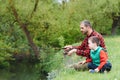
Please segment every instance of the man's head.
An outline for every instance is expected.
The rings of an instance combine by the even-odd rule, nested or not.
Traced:
[[[89,38],[88,41],[88,45],[90,49],[93,49],[100,45],[100,41],[98,37],[97,36],[93,36]]]
[[[89,33],[92,29],[92,27],[89,21],[87,20],[85,20],[81,22],[80,25],[80,30],[83,34],[88,35]]]

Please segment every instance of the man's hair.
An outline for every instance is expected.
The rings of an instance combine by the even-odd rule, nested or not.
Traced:
[[[92,43],[96,43],[98,47],[100,45],[100,41],[98,37],[97,36],[93,36],[88,39],[91,40]]]
[[[84,20],[80,23],[83,24],[87,27],[88,26],[92,28],[90,21],[86,20]]]

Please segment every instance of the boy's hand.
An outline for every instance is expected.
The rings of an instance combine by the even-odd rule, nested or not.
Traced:
[[[99,72],[99,69],[97,67],[95,70],[94,68],[95,72]]]

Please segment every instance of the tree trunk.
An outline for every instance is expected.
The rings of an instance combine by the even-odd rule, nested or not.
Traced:
[[[115,35],[116,33],[116,29],[117,29],[120,22],[120,16],[115,16],[113,15],[112,21],[113,20],[111,32],[112,35]]]
[[[9,5],[10,3],[10,9],[11,9],[16,20],[22,29],[25,34],[30,45],[35,54],[35,57],[38,58],[39,58],[39,52],[38,47],[34,44],[33,40],[30,35],[30,33],[27,28],[28,25],[22,22],[21,21],[15,8],[13,4],[11,4],[12,2],[12,0],[8,0],[10,1]]]

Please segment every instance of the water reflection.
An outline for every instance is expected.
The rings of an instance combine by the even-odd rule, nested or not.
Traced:
[[[39,72],[41,71],[34,66],[36,65],[22,63],[18,63],[12,66],[8,69],[0,69],[0,80],[46,80],[45,77],[46,76],[41,75],[43,74]]]

